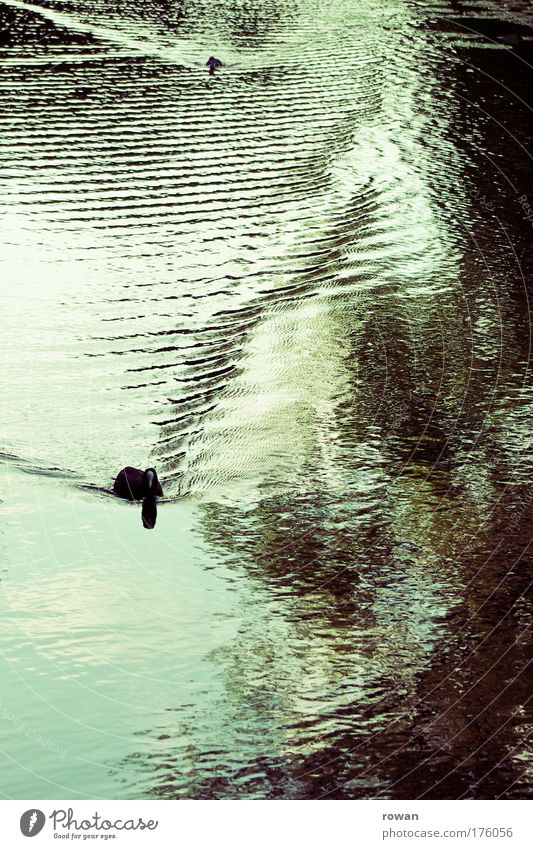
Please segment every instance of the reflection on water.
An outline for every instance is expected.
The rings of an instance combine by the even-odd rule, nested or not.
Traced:
[[[529,646],[532,611],[529,588],[532,463],[528,244],[532,231],[519,198],[527,196],[531,21],[521,0],[504,17],[489,4],[382,2],[208,3],[6,2],[1,3],[2,275],[7,292],[2,340],[4,500],[3,646],[6,687],[0,747],[14,797],[388,798],[524,796],[531,792]],[[157,464],[171,503],[162,503],[155,534],[144,534],[136,510],[82,490],[87,484],[108,488],[118,468]],[[204,64],[210,55],[220,56],[226,67],[210,76]]]

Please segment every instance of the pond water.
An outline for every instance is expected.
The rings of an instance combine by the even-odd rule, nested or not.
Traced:
[[[1,604],[0,793],[15,798],[521,798],[531,794],[531,543],[533,484],[530,292],[533,213],[529,144],[533,18],[527,0],[506,4],[395,0],[226,0],[22,2],[0,1],[2,396],[0,408]],[[154,532],[142,529],[139,509],[109,495],[114,476],[124,465],[156,465],[165,490]],[[221,57],[224,67],[211,76],[205,64],[210,55]]]

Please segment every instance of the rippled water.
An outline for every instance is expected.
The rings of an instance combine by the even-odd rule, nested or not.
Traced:
[[[307,798],[522,797],[531,794],[531,560],[533,392],[529,374],[531,245],[530,110],[533,21],[527,0],[506,4],[395,0],[193,2],[84,0],[38,3],[0,2],[1,250],[3,291],[2,372],[2,692],[0,699],[1,791],[16,798],[104,797]],[[166,489],[155,533],[144,533],[137,512],[107,494],[118,469],[156,464]],[[210,55],[220,56],[226,67],[210,77],[204,65]]]

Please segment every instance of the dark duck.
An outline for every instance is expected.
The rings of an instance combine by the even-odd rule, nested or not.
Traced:
[[[222,61],[217,58],[212,56],[207,60],[206,66],[209,67],[209,73],[214,74],[217,69],[224,66],[223,65]]]
[[[131,467],[126,467],[120,471],[115,480],[113,489],[117,496],[132,501],[142,501],[142,518],[143,526],[148,529],[154,529],[157,516],[157,498],[163,496],[163,491],[155,469],[150,467],[144,471]]]

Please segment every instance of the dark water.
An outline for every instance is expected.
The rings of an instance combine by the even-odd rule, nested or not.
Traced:
[[[0,2],[1,244],[4,319],[2,325],[2,604],[1,791],[16,798],[138,797],[247,798],[521,798],[531,795],[531,530],[533,487],[530,285],[533,194],[530,157],[533,18],[527,0],[504,4],[394,0],[207,2],[50,2],[39,4]],[[107,487],[121,466],[157,464],[167,494],[153,535],[143,532],[137,512],[85,486]],[[227,67],[211,77],[204,66],[209,55],[221,56]]]

